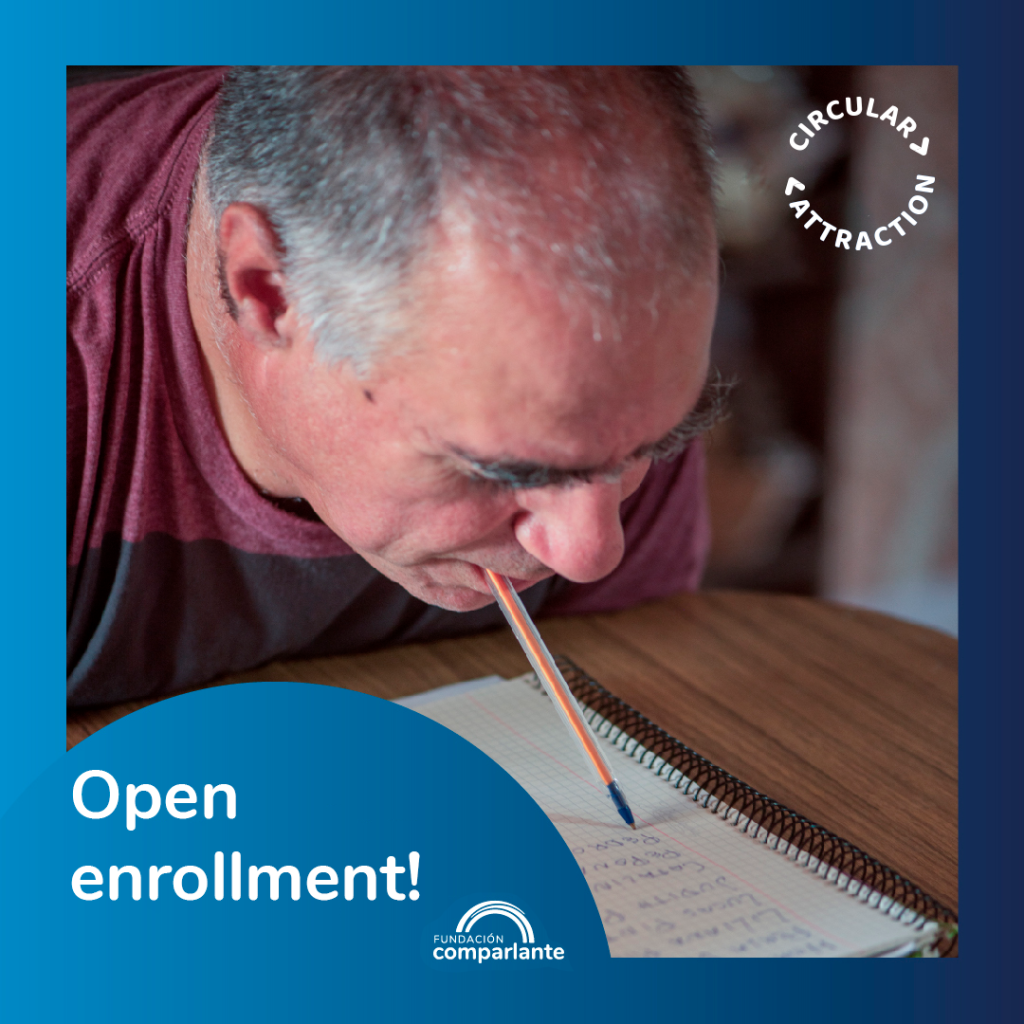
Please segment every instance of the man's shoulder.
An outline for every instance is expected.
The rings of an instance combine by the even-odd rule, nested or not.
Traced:
[[[73,87],[67,94],[67,188],[68,286],[72,291],[84,284],[117,251],[145,233],[187,183],[177,179],[196,172],[184,153],[194,153],[208,122],[225,68],[174,68],[130,78]]]

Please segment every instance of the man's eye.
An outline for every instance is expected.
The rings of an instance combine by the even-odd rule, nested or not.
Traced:
[[[467,483],[475,491],[491,493],[504,493],[519,489],[514,482],[473,469],[458,467],[458,478]]]
[[[475,487],[479,489],[497,493],[507,493],[521,488],[511,481],[494,478],[475,473],[470,475],[470,479]]]

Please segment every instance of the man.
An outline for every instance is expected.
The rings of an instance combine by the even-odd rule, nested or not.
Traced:
[[[677,69],[246,68],[179,70],[75,89],[69,95],[69,702],[80,705],[169,692],[281,656],[324,654],[480,629],[499,623],[481,568],[510,575],[532,610],[572,612],[615,607],[697,585],[707,541],[699,446],[687,446],[718,410],[717,391],[705,385],[717,287],[709,154],[692,88]]]

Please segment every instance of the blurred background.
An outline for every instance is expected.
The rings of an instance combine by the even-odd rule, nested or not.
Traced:
[[[705,586],[762,589],[823,596],[884,611],[956,634],[957,625],[957,76],[953,67],[701,66],[690,69],[707,107],[719,162],[723,288],[712,357],[725,376],[737,378],[731,415],[710,436],[708,480],[714,538]],[[847,252],[819,239],[821,227],[806,231],[787,204],[805,198],[826,221],[855,231],[886,224],[906,208],[918,172],[937,179],[919,224],[887,247]],[[877,113],[894,104],[920,126],[911,141],[930,138],[927,158],[915,157],[892,126],[859,115],[832,122],[800,153],[787,140],[811,111],[847,97],[874,98]],[[152,66],[68,66],[68,85],[138,74]],[[797,176],[807,190],[785,197],[788,177]]]
[[[708,479],[714,531],[712,558],[704,584],[814,594],[876,609],[957,633],[957,80],[955,67],[709,67],[691,69],[708,111],[720,165],[720,227],[724,283],[712,357],[725,375],[737,378],[732,417],[717,427],[710,438]],[[906,208],[919,172],[937,177],[926,213],[889,247],[846,251],[820,239],[821,225],[807,231],[787,204],[805,198],[826,221],[856,231],[886,224]],[[910,140],[931,139],[926,158],[909,153],[907,141],[891,125],[861,116],[830,122],[802,153],[791,148],[788,139],[810,112],[847,97],[875,98],[876,113],[894,105],[920,127]],[[786,198],[785,185],[791,175],[808,187]]]

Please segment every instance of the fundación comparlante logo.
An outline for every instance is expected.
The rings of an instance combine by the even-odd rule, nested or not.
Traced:
[[[441,962],[464,961],[478,964],[530,961],[563,961],[566,957],[564,947],[537,944],[533,927],[524,912],[518,907],[506,901],[488,900],[473,905],[461,916],[452,933],[434,934],[432,954],[434,960]],[[505,931],[507,927],[504,921],[499,923],[500,931],[495,930],[495,917],[514,922],[519,937],[513,931],[511,943],[506,942]]]

